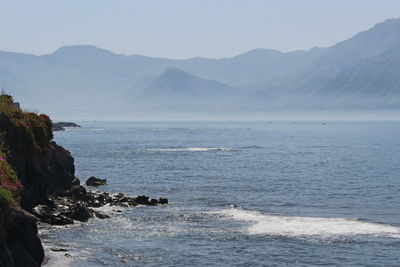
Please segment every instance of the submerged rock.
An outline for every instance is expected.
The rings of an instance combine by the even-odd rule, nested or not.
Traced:
[[[103,179],[92,176],[93,177],[91,177],[86,181],[86,185],[89,186],[96,186],[107,185],[107,180],[105,179]]]
[[[158,200],[159,204],[168,204],[168,199],[166,198],[159,198],[159,202]]]
[[[50,250],[52,250],[54,252],[67,252],[68,250],[67,249],[59,248],[50,248]]]
[[[55,131],[64,131],[65,129],[65,127],[81,127],[81,126],[75,123],[71,122],[55,122],[57,123],[52,123],[52,130]]]
[[[94,214],[97,218],[102,219],[110,218],[110,216],[96,211],[94,211]]]

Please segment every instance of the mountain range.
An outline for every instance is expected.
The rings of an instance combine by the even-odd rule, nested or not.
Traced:
[[[283,52],[267,49],[256,49],[234,57],[217,59],[195,58],[180,60],[133,55],[116,54],[93,46],[72,46],[62,47],[53,53],[40,56],[9,52],[0,52],[0,86],[13,95],[17,101],[29,104],[53,115],[66,114],[83,117],[89,114],[132,114],[176,112],[196,113],[201,112],[209,113],[256,112],[291,110],[377,110],[400,109],[400,19],[389,19],[366,31],[357,34],[353,37],[327,48],[316,48],[306,51]]]

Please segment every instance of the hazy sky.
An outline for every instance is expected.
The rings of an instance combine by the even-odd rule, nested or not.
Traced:
[[[356,33],[365,30],[386,19],[400,17],[400,0],[141,0],[24,0],[0,0],[0,31],[1,35],[0,50],[42,54],[52,52],[61,46],[81,44],[92,44],[118,53],[181,58],[198,56],[207,57],[229,57],[256,48],[270,48],[286,51],[311,48],[315,46],[328,46],[350,37]]]

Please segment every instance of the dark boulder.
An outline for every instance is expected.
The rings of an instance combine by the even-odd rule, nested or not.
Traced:
[[[54,207],[50,207],[46,205],[38,205],[38,206],[34,208],[32,212],[40,221],[51,224],[52,225],[63,225],[72,224],[74,223],[73,219],[62,214],[60,214],[60,211]]]
[[[18,207],[14,207],[8,212],[7,216],[0,219],[2,223],[0,227],[0,233],[2,237],[0,244],[0,266],[40,266],[44,258],[44,252],[38,234],[36,223],[36,218],[27,212]]]
[[[64,215],[75,220],[83,222],[87,221],[87,220],[93,216],[93,214],[91,210],[84,205],[78,202],[70,206],[69,207],[68,211],[63,214]]]
[[[137,204],[144,205],[148,205],[150,204],[149,197],[143,195],[141,196],[136,197],[135,201]]]
[[[159,204],[165,205],[163,204],[168,204],[168,199],[166,198],[159,198],[159,202],[158,200]]]
[[[93,200],[93,196],[87,192],[86,188],[83,186],[79,185],[75,185],[70,188],[70,189],[63,192],[59,194],[60,196],[69,197],[75,200],[88,201]]]
[[[52,250],[54,252],[67,252],[68,250],[67,249],[59,248],[50,248],[50,250]]]
[[[111,217],[107,215],[96,211],[93,211],[94,214],[97,218],[102,219],[110,218]]]
[[[86,185],[89,186],[96,186],[107,185],[107,180],[105,179],[103,179],[92,176],[93,177],[91,177],[86,181]]]

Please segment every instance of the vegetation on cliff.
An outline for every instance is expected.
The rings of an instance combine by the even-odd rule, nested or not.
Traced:
[[[38,234],[36,223],[37,219],[29,213],[33,207],[47,200],[49,194],[63,188],[69,188],[74,180],[74,172],[73,159],[69,152],[53,142],[52,123],[47,115],[21,110],[19,104],[15,102],[11,96],[1,92],[0,97],[0,266],[11,267],[40,266],[44,258],[44,252]]]
[[[19,141],[21,147],[27,147],[31,150],[41,150],[44,146],[48,144],[53,137],[52,128],[52,123],[50,119],[47,115],[24,111],[20,109],[18,104],[16,104],[11,96],[3,92],[0,96],[0,116],[5,116],[16,130],[15,133],[14,139]],[[9,148],[5,142],[0,142],[0,208],[4,209],[10,205],[13,201],[19,202],[19,195],[22,187],[15,170],[11,166],[8,158],[9,156]],[[4,136],[7,132],[1,132],[0,134]]]
[[[112,195],[102,192],[91,192],[81,185],[79,180],[75,175],[74,159],[69,151],[53,142],[52,123],[47,115],[21,110],[18,103],[14,102],[12,97],[2,92],[0,96],[0,266],[11,267],[40,266],[44,258],[44,251],[38,235],[37,219],[47,223],[60,225],[71,224],[76,220],[85,221],[94,216],[103,219],[110,216],[95,211],[93,208],[105,205],[125,206],[169,204],[166,198],[154,199],[145,196],[133,197],[127,197],[122,194]]]
[[[0,113],[1,113],[8,117],[18,130],[18,136],[22,141],[35,146],[42,146],[47,144],[53,138],[52,127],[52,123],[50,119],[47,115],[43,114],[38,115],[37,113],[24,111],[19,108],[19,105],[14,104],[13,98],[9,95],[2,93],[0,96]]]
[[[21,185],[17,177],[15,170],[8,163],[4,154],[0,152],[0,208],[2,209],[8,207],[11,203],[13,199],[19,199],[19,194],[21,187]]]

